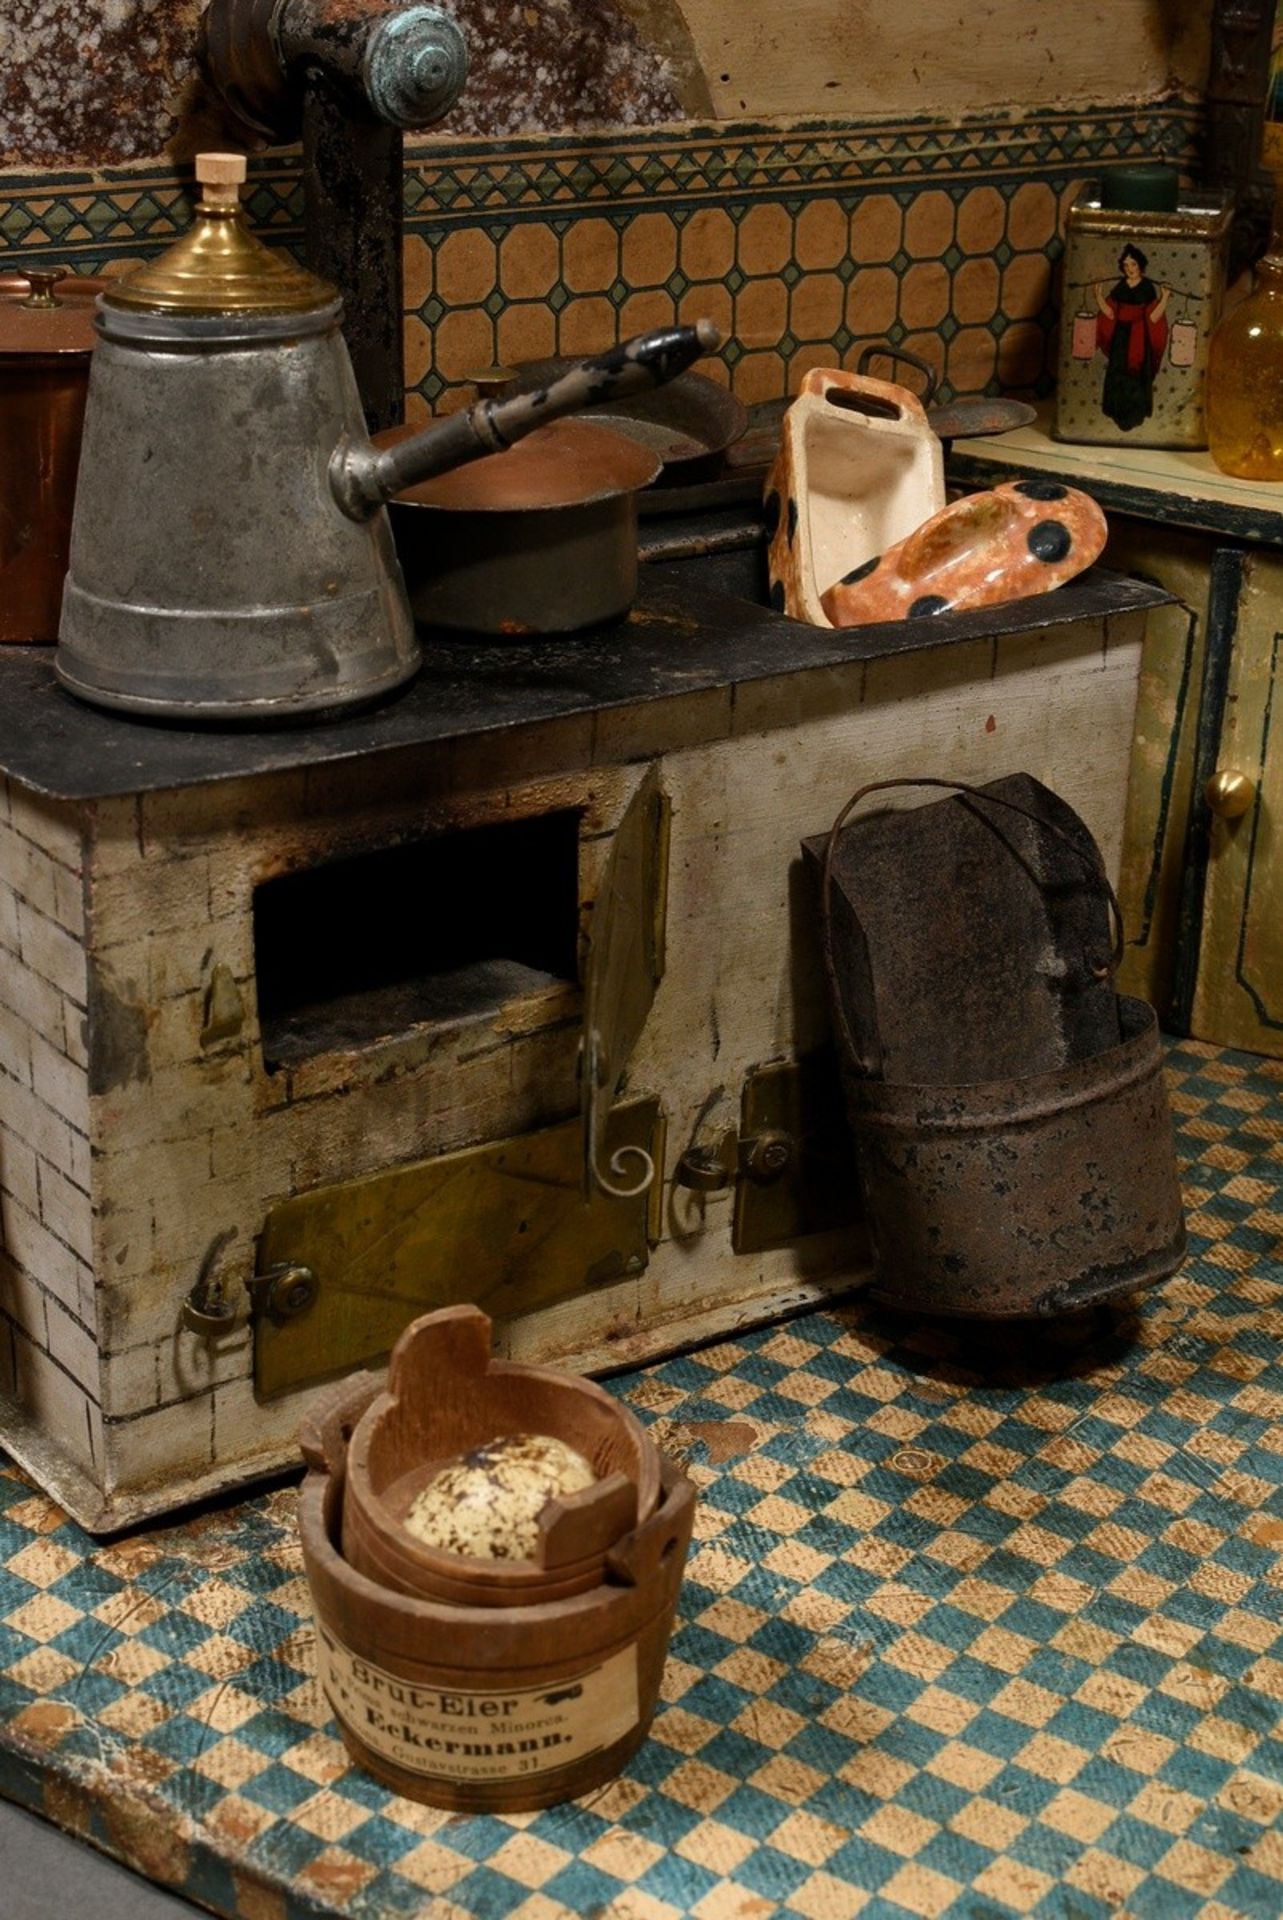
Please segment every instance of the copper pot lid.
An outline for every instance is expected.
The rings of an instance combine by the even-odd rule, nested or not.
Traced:
[[[537,429],[513,446],[416,485],[396,496],[398,501],[456,511],[533,511],[584,505],[642,489],[652,482],[663,465],[658,455],[606,427],[568,417]],[[406,424],[377,435],[375,445],[389,445],[418,430]]]
[[[89,354],[95,343],[94,319],[97,297],[107,284],[103,279],[76,275],[63,270],[31,269],[0,275],[0,356],[19,355]]]

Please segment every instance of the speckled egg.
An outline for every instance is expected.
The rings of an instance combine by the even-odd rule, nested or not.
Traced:
[[[549,1499],[578,1492],[595,1483],[596,1475],[586,1458],[560,1440],[546,1435],[519,1434],[501,1437],[444,1466],[417,1496],[404,1522],[406,1529],[425,1544],[442,1551],[489,1560],[534,1559],[538,1543],[538,1516]]]

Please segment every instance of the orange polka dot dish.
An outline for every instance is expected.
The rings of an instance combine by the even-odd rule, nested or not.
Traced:
[[[968,495],[946,507],[885,552],[861,560],[824,591],[820,602],[829,624],[843,628],[999,605],[1052,590],[1073,578],[1097,561],[1107,538],[1107,520],[1096,502],[1084,493],[1049,480],[1031,479]]]

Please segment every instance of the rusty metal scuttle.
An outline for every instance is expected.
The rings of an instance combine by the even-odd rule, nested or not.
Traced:
[[[985,1318],[1057,1315],[1164,1279],[1182,1263],[1185,1229],[1156,1017],[1148,1004],[1113,991],[1122,931],[1099,851],[1078,815],[1039,783],[1022,774],[975,790],[950,781],[892,781],[877,785],[957,787],[959,797],[908,811],[885,812],[842,826],[864,788],[840,814],[830,835],[805,843],[823,890],[826,957],[849,1121],[855,1140],[874,1252],[873,1295],[902,1309]]]

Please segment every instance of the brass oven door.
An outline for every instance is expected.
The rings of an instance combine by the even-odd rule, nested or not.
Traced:
[[[382,1170],[295,1196],[270,1210],[260,1234],[254,1296],[254,1386],[267,1399],[382,1358],[411,1319],[435,1308],[471,1300],[502,1322],[643,1272],[659,1234],[665,1116],[655,1097],[614,1104],[629,1057],[646,1021],[663,968],[668,808],[653,767],[643,777],[617,828],[594,898],[585,908],[583,946],[584,1028],[581,1040],[581,1113],[552,1126]]]

